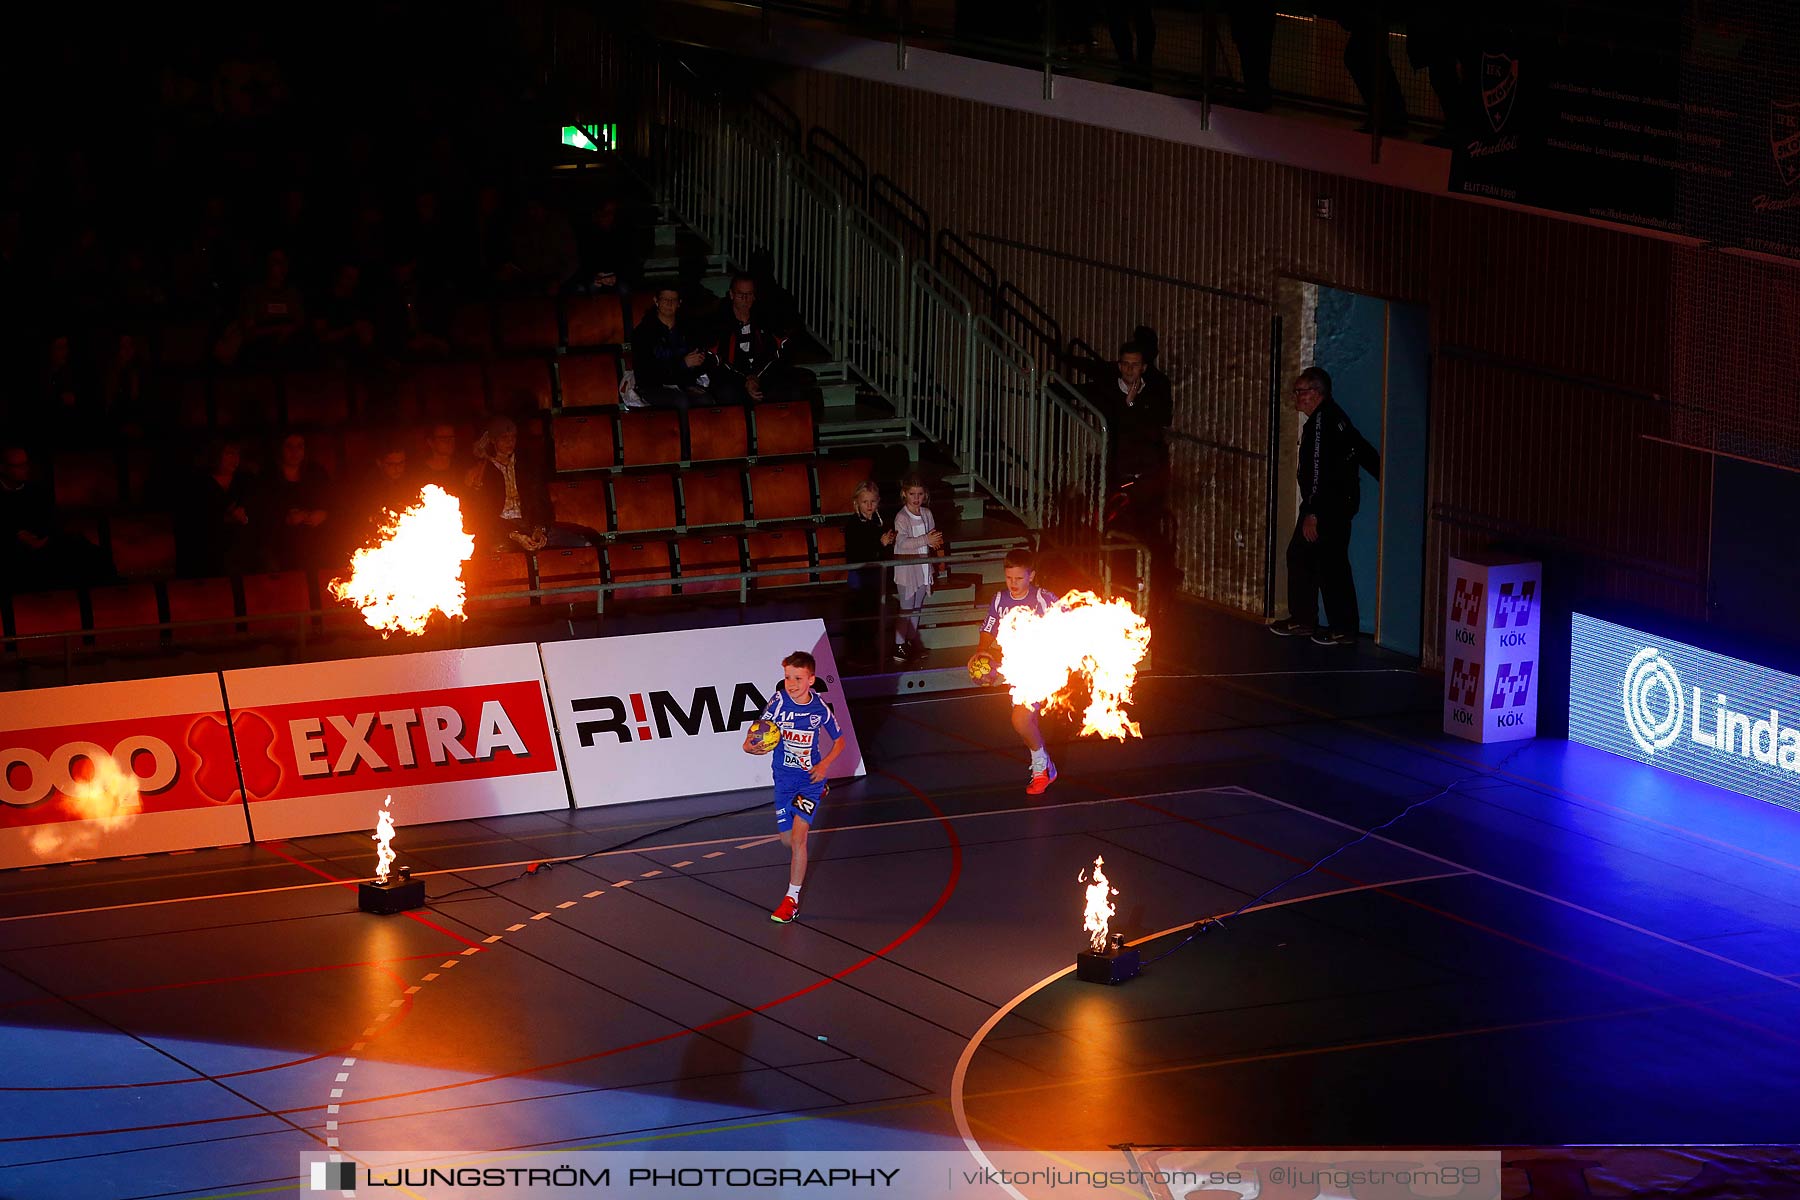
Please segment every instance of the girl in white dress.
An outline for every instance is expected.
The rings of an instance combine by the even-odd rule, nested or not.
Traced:
[[[896,623],[894,656],[899,662],[923,657],[926,651],[919,637],[917,618],[931,590],[933,575],[932,553],[943,549],[944,539],[937,529],[930,509],[925,506],[927,491],[922,478],[910,474],[902,483],[903,506],[894,518],[894,553],[897,558],[915,559],[892,569],[899,598],[900,613]]]

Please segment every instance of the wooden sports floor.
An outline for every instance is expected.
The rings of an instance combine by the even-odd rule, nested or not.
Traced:
[[[1674,779],[1561,741],[1479,748],[1437,734],[1435,682],[1378,653],[1280,645],[1251,626],[1225,623],[1215,650],[1164,656],[1137,694],[1143,741],[1052,743],[1062,776],[1044,798],[1024,796],[1025,762],[994,692],[858,705],[855,718],[873,773],[831,793],[797,924],[770,923],[787,868],[762,792],[402,829],[400,856],[428,880],[429,909],[388,919],[358,913],[353,881],[373,871],[366,834],[0,874],[0,1197],[219,1197],[293,1193],[300,1151],[421,1148],[1094,1150],[1123,1146],[1440,1146],[1795,1142],[1800,1110],[1800,814]],[[1116,988],[1076,981],[1084,868],[1099,855],[1119,892],[1116,924],[1151,962],[1140,978]],[[1309,864],[1422,800],[1411,812],[1307,874]],[[1246,909],[1183,944],[1196,920]],[[531,862],[586,856],[525,875]]]

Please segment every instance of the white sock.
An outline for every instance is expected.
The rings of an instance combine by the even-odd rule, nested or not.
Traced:
[[[1042,747],[1031,752],[1031,767],[1034,774],[1043,773],[1047,770],[1048,755]]]
[[[787,891],[787,897],[796,901],[799,899],[802,885],[798,884],[790,884]]]

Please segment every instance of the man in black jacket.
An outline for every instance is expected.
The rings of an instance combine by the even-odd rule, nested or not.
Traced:
[[[671,285],[659,287],[654,295],[654,305],[633,332],[630,339],[637,394],[644,403],[673,406],[685,411],[691,400],[705,394],[706,378],[703,369],[708,355],[679,316],[682,300],[680,290]]]
[[[1377,481],[1380,477],[1380,456],[1332,399],[1330,375],[1319,367],[1302,370],[1293,388],[1294,405],[1306,421],[1299,447],[1297,475],[1301,499],[1297,524],[1287,551],[1290,619],[1270,627],[1283,636],[1311,635],[1314,642],[1326,645],[1354,645],[1361,623],[1349,557],[1351,523],[1360,506],[1360,470],[1366,469]],[[1315,623],[1321,590],[1330,624],[1328,629],[1318,628]]]

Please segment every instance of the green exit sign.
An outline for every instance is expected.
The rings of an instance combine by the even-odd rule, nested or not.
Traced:
[[[599,124],[566,125],[561,128],[561,144],[590,152],[614,151],[619,147],[618,123]]]

